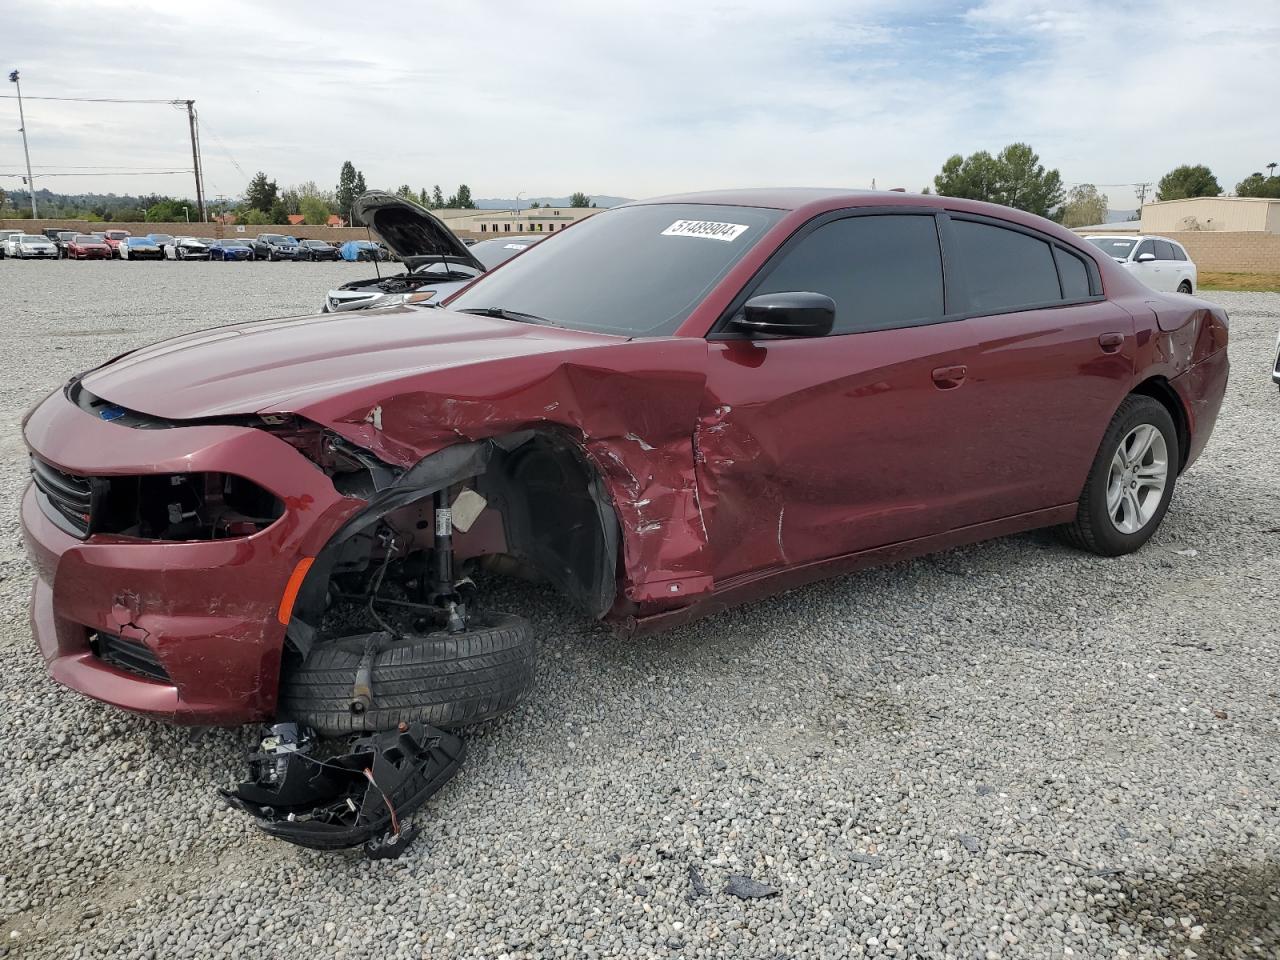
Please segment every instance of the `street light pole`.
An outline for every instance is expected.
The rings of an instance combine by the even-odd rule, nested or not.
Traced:
[[[18,70],[14,68],[9,75],[10,81],[14,83],[17,88],[17,95],[20,114],[20,131],[22,135],[27,172],[27,181],[31,203],[32,219],[38,219],[34,181],[30,160],[25,127],[25,121]]]

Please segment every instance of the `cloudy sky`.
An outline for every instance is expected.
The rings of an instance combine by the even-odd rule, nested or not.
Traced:
[[[721,0],[564,0],[365,4],[353,0],[15,3],[0,5],[0,67],[21,69],[25,96],[194,98],[200,114],[208,194],[236,196],[259,168],[284,186],[310,179],[332,187],[342,161],[351,159],[375,187],[469,184],[477,198],[565,194],[574,190],[634,197],[709,187],[779,185],[923,187],[949,155],[1028,141],[1067,181],[1103,184],[1114,209],[1135,206],[1131,183],[1155,180],[1179,162],[1207,162],[1225,188],[1280,157],[1275,90],[1280,84],[1280,4],[1275,1],[996,0],[956,3],[880,0],[798,0],[732,3]],[[27,124],[38,184],[59,191],[193,193],[189,175],[102,176],[107,170],[157,171],[191,167],[185,113],[168,105],[81,104],[28,99]],[[17,173],[23,165],[15,100],[0,100],[0,174]],[[39,178],[59,171],[90,175]]]

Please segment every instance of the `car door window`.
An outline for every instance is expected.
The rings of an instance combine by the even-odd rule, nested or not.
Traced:
[[[1063,299],[1070,301],[1088,298],[1092,294],[1087,267],[1081,258],[1058,247],[1054,247],[1053,252],[1058,267]]]
[[[1189,260],[1184,249],[1178,244],[1171,242],[1170,245],[1173,251],[1174,258],[1175,260],[1185,262]]]
[[[1063,292],[1059,285],[1058,273],[1050,244],[1027,234],[981,222],[952,219],[952,230],[958,247],[957,258],[968,293],[971,311],[983,313],[1007,311],[1062,300]]]
[[[1133,257],[1135,262],[1142,256],[1146,254],[1154,254],[1154,242],[1149,239],[1141,242],[1135,251]]]
[[[1155,254],[1157,259],[1171,261],[1176,259],[1173,249],[1172,244],[1163,240],[1154,240]]]
[[[804,291],[826,294],[837,303],[833,335],[909,326],[938,319],[944,312],[942,263],[935,218],[931,215],[869,215],[844,218],[819,226],[791,247],[752,294]]]

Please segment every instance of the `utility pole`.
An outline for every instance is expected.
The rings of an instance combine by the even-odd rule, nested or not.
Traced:
[[[17,88],[17,93],[20,116],[20,131],[22,135],[27,172],[27,179],[33,220],[38,218],[34,183],[25,128],[25,121],[18,70],[14,68],[9,75],[10,81],[14,83]]]
[[[185,102],[188,114],[193,160],[198,216],[200,222],[206,222],[206,211],[203,192],[202,173],[198,140],[196,113],[193,100],[186,100]]]
[[[1147,192],[1151,185],[1150,181],[1141,183],[1134,184],[1135,193],[1139,201],[1139,213],[1144,204]]]

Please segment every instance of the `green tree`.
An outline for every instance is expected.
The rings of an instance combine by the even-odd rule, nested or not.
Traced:
[[[476,205],[473,201],[471,191],[468,185],[464,184],[460,184],[458,190],[448,201],[447,206],[451,208],[464,209],[474,209]]]
[[[531,202],[529,209],[537,209],[541,207],[540,202],[535,200]]]
[[[432,205],[431,195],[427,188],[422,187],[415,199],[423,207],[430,209]]]
[[[300,212],[304,217],[304,222],[308,225],[324,225],[331,214],[329,206],[319,197],[310,196],[301,198],[300,205]]]
[[[934,182],[937,193],[941,195],[999,203],[1046,217],[1052,216],[1062,202],[1063,192],[1060,174],[1057,170],[1046,170],[1031,146],[1021,143],[1007,145],[995,158],[986,151],[978,151],[965,158],[958,154],[948,158]]]
[[[1208,167],[1202,164],[1178,166],[1162,177],[1157,186],[1156,200],[1161,201],[1206,196],[1219,196],[1222,192],[1220,185]]]
[[[588,208],[591,204],[590,198],[584,192],[576,192],[571,195],[569,206],[573,208]]]
[[[267,213],[268,222],[272,224],[287,224],[290,213],[282,200],[276,200],[271,206]]]
[[[1062,213],[1062,224],[1069,228],[1104,223],[1109,206],[1108,196],[1100,193],[1093,184],[1081,184],[1072,188],[1068,193]]]
[[[288,188],[281,193],[280,200],[288,214],[299,214],[301,211],[301,197],[296,188]]]
[[[245,192],[244,201],[247,207],[267,213],[278,199],[279,189],[276,182],[268,179],[264,172],[259,171],[251,180]]]
[[[443,209],[445,205],[445,200],[440,186],[438,184],[433,186],[431,207],[434,209]]]
[[[247,208],[237,214],[237,222],[248,225],[265,225],[269,223],[268,214],[255,208]]]
[[[188,218],[191,204],[185,204],[179,201],[171,199],[162,199],[149,207],[145,213],[145,219],[150,222],[183,222]],[[187,211],[183,212],[186,206]]]
[[[335,200],[339,213],[345,218],[350,218],[352,206],[355,199],[361,191],[357,191],[357,180],[358,174],[353,164],[349,160],[344,162],[341,168],[339,180],[335,194]]]
[[[396,196],[410,201],[414,201],[417,195],[413,189],[407,184],[402,184],[395,192]]]
[[[1280,198],[1280,176],[1273,175],[1265,176],[1260,172],[1254,172],[1236,185],[1235,191],[1236,195],[1241,197]]]

